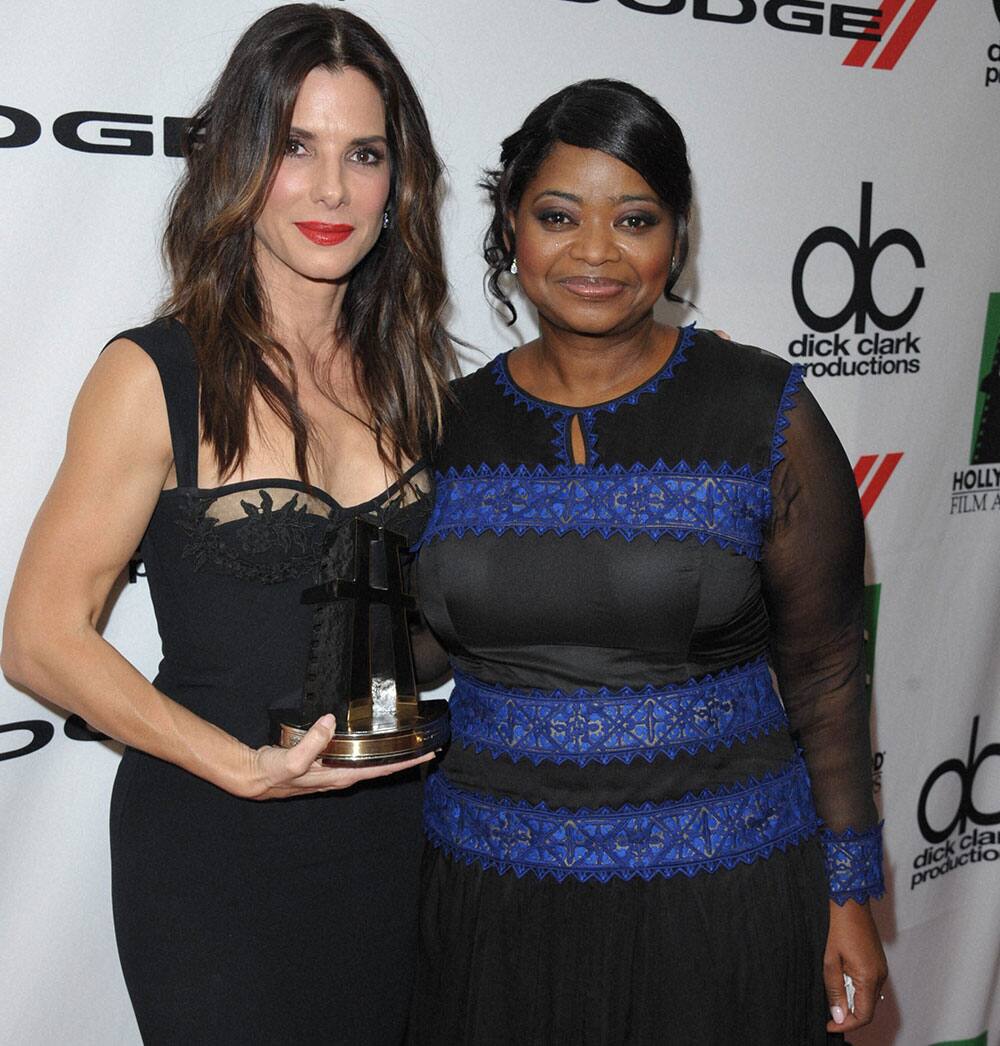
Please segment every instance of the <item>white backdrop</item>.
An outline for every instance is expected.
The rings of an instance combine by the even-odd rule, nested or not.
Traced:
[[[885,812],[890,892],[876,907],[891,965],[888,999],[875,1025],[855,1043],[923,1046],[945,1042],[981,1046],[1000,1033],[1000,758],[1000,643],[1000,432],[1000,391],[991,406],[977,391],[1000,337],[1000,0],[883,0],[882,42],[861,45],[844,35],[866,22],[871,0],[350,0],[345,5],[373,22],[395,46],[422,94],[449,177],[444,223],[454,303],[452,329],[490,354],[534,333],[527,317],[512,334],[490,315],[481,292],[480,240],[487,216],[475,183],[504,137],[540,99],[568,82],[597,75],[630,79],[659,96],[687,133],[697,187],[693,257],[681,290],[699,306],[685,316],[792,357],[808,344],[837,354],[806,356],[812,387],[842,436],[867,501],[876,758],[872,776]],[[87,4],[38,1],[6,9],[0,92],[0,307],[4,321],[0,359],[0,449],[4,478],[0,585],[6,593],[25,533],[58,463],[72,397],[103,342],[118,330],[148,319],[164,288],[157,250],[164,202],[181,162],[164,154],[163,120],[191,113],[240,33],[266,6],[238,0],[139,5],[118,0]],[[109,899],[107,805],[119,753],[109,744],[71,738],[58,711],[0,681],[0,985],[0,1040],[27,1044],[139,1042],[115,955]],[[144,582],[122,587],[105,632],[143,671],[154,673],[159,647]],[[810,233],[823,229],[803,263],[797,309],[793,283],[796,258]],[[102,113],[72,135],[61,115]],[[830,227],[847,232],[850,252],[830,241]],[[136,150],[142,154],[89,151],[88,143]],[[921,287],[915,311],[900,317]]]

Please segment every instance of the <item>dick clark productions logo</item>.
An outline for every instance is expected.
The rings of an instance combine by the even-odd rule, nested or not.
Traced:
[[[961,867],[982,863],[994,863],[1000,860],[1000,832],[994,826],[1000,825],[1000,808],[984,810],[976,803],[984,800],[985,787],[976,792],[976,781],[988,760],[1000,758],[1000,743],[989,743],[978,749],[979,717],[973,718],[967,758],[948,758],[934,768],[922,786],[917,809],[917,819],[921,834],[929,844],[914,860],[910,889]],[[942,813],[951,819],[941,821],[931,815],[931,808],[938,817]],[[944,783],[951,777],[950,787]]]
[[[914,270],[924,269],[925,261],[921,245],[910,231],[893,227],[873,236],[873,183],[862,182],[859,227],[856,235],[832,224],[816,229],[804,239],[794,259],[791,280],[792,299],[799,317],[810,329],[788,343],[788,355],[801,362],[807,374],[816,377],[860,377],[917,373],[920,368],[920,336],[907,329],[897,334],[914,318],[923,297],[924,287],[914,286],[905,305],[897,312],[887,312],[875,298],[874,272],[882,254],[893,247],[907,253]],[[835,312],[820,313],[807,289],[806,268],[816,251],[831,246],[847,255],[852,281],[839,289]],[[855,338],[840,333],[852,321]],[[869,322],[875,326],[869,333]]]

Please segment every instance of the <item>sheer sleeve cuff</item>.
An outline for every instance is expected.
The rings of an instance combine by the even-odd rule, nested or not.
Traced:
[[[859,833],[850,828],[841,833],[835,833],[827,829],[822,832],[820,838],[823,848],[831,898],[840,906],[852,899],[859,903],[882,896],[884,892],[882,865],[882,823]]]

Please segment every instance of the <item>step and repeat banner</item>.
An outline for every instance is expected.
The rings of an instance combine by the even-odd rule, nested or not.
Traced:
[[[692,257],[680,290],[694,305],[662,316],[719,328],[801,363],[852,459],[866,517],[868,661],[874,706],[872,783],[886,819],[888,895],[875,906],[892,970],[877,1022],[854,1043],[912,1045],[1000,1042],[1000,220],[1000,0],[758,0],[346,0],[344,5],[374,23],[394,45],[421,93],[448,173],[443,219],[454,304],[449,326],[474,348],[463,350],[467,369],[535,333],[528,309],[512,331],[492,314],[482,294],[481,240],[488,213],[476,183],[508,135],[539,100],[570,82],[599,75],[628,79],[658,96],[686,131],[695,178]],[[24,536],[60,460],[69,410],[82,379],[107,337],[149,317],[165,290],[158,248],[166,197],[180,171],[179,130],[213,80],[240,32],[268,6],[235,0],[75,4],[39,1],[5,10],[0,97],[0,302],[2,309],[0,448],[4,479],[0,586],[6,595]],[[120,750],[51,706],[0,681],[0,1041],[104,1046],[139,1041],[117,962],[109,902],[108,800]],[[103,626],[106,636],[151,677],[158,662],[158,639],[142,575],[122,578]]]

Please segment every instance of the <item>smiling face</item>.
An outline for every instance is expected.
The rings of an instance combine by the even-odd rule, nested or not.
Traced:
[[[376,86],[363,74],[352,67],[336,72],[317,67],[305,77],[296,99],[287,149],[275,176],[264,207],[255,224],[255,258],[265,282],[338,281],[347,276],[368,253],[380,235],[390,187],[390,159],[387,152],[385,108]]]
[[[518,278],[524,293],[538,310],[540,321],[563,331],[592,336],[625,334],[650,314],[667,283],[675,240],[673,219],[650,186],[636,170],[602,151],[577,147],[558,142],[527,186],[511,222],[515,231]]]

